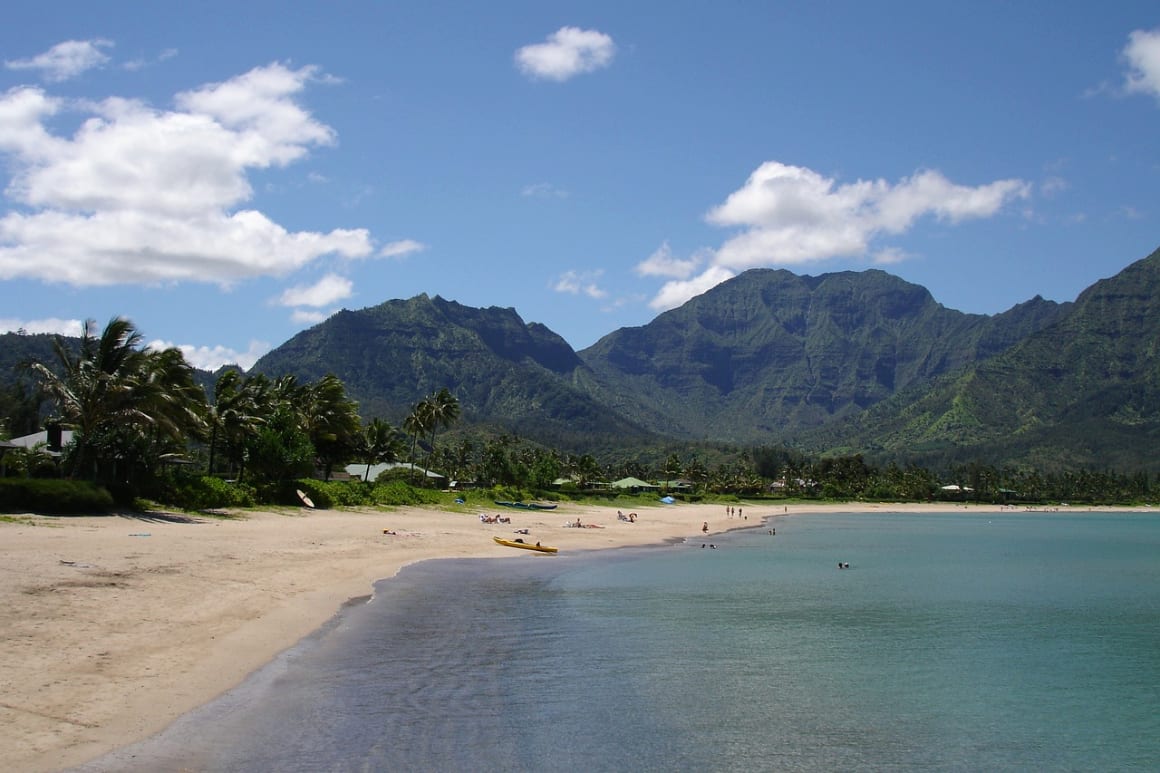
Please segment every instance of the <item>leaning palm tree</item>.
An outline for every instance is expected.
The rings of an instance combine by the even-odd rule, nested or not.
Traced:
[[[249,448],[257,439],[263,428],[270,423],[276,412],[278,403],[274,393],[274,385],[264,374],[258,374],[245,380],[242,386],[236,413],[226,418],[226,434],[231,460],[238,472],[238,480],[242,479],[245,473],[246,461]]]
[[[241,375],[237,370],[231,369],[221,375],[214,384],[213,393],[213,401],[209,408],[208,418],[210,423],[209,454],[207,470],[210,475],[214,474],[218,435],[224,433],[225,417],[230,408],[231,404],[237,400],[240,393]]]
[[[135,380],[142,369],[146,354],[139,347],[142,336],[127,319],[116,318],[109,322],[99,337],[95,333],[91,319],[84,323],[79,347],[74,351],[58,335],[54,342],[54,353],[58,361],[59,371],[37,362],[29,366],[41,387],[55,403],[65,424],[74,430],[73,472],[91,467],[93,479],[97,478],[101,439],[113,436],[118,428],[143,424],[149,418],[138,407],[135,390]]]
[[[366,465],[366,472],[364,476],[364,482],[369,482],[369,474],[372,466],[380,463],[398,461],[403,450],[398,431],[389,423],[379,418],[374,418],[363,430],[362,443],[359,449],[362,460]]]
[[[324,471],[324,479],[328,480],[335,464],[346,460],[356,452],[361,438],[361,429],[356,403],[347,398],[343,382],[334,375],[327,375],[318,382],[307,386],[301,393],[304,398],[300,408],[304,421],[304,427]]]
[[[142,336],[128,319],[114,318],[98,337],[90,320],[84,323],[79,345],[72,349],[58,336],[53,345],[59,368],[53,369],[42,363],[32,363],[29,367],[48,396],[53,399],[65,425],[74,430],[74,445],[71,462],[72,473],[90,470],[94,480],[101,476],[101,460],[121,459],[121,465],[136,462],[149,468],[163,453],[183,449],[190,438],[201,437],[204,430],[205,398],[181,352],[174,348],[156,351],[140,347]]]
[[[182,352],[174,347],[161,350],[146,350],[139,372],[134,380],[134,392],[138,408],[147,417],[147,421],[137,429],[142,434],[147,454],[143,461],[147,471],[166,454],[180,454],[186,450],[190,440],[205,440],[208,429],[208,409],[203,388],[196,382],[193,369],[185,360]]]

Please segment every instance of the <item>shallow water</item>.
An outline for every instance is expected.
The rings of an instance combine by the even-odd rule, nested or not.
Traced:
[[[427,562],[380,584],[372,603],[349,605],[332,623],[261,671],[243,686],[179,721],[161,735],[81,770],[328,771],[435,770],[1082,770],[1157,769],[1160,765],[1160,517],[1152,514],[964,514],[947,515],[814,515],[775,519],[776,537],[763,528],[679,546],[588,555]]]

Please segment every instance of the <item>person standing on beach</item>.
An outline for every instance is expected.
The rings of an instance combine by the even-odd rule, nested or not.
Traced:
[[[709,527],[707,521],[703,523],[702,531],[707,534],[709,530]]]

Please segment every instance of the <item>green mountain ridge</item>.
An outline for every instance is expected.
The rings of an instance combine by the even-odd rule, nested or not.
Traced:
[[[1160,434],[1160,259],[1159,250],[1110,278],[1102,280],[1083,291],[1066,314],[1000,353],[955,376],[939,380],[922,389],[900,393],[847,422],[836,424],[812,435],[805,433],[797,440],[811,447],[857,447],[898,456],[930,455],[959,460],[984,451],[997,462],[1016,463],[1024,460],[1055,461],[1057,465],[1160,469],[1152,451]]]
[[[584,364],[565,341],[540,323],[526,324],[512,308],[478,309],[424,294],[407,300],[394,300],[358,311],[343,310],[324,322],[300,333],[261,358],[250,371],[275,376],[287,373],[311,382],[331,372],[342,379],[364,416],[379,416],[399,424],[417,400],[446,386],[460,402],[463,419],[469,423],[492,424],[517,434],[546,440],[570,448],[624,438],[641,443],[651,434],[570,385],[567,374]]]
[[[802,277],[783,270],[756,269],[747,272],[660,316],[646,326],[615,331],[579,354],[600,380],[594,391],[622,411],[646,424],[667,418],[676,433],[695,438],[759,442],[820,426],[859,412],[915,384],[921,384],[995,355],[1066,312],[1067,306],[1037,298],[994,317],[952,311],[935,302],[926,289],[877,270]]]

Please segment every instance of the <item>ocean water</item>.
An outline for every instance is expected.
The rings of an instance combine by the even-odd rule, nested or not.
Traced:
[[[427,562],[378,585],[374,601],[351,603],[331,623],[230,693],[183,718],[159,736],[79,769],[86,771],[798,771],[1160,770],[1160,514],[967,513],[948,515],[808,515],[774,519],[768,526],[671,546],[590,554]]]

